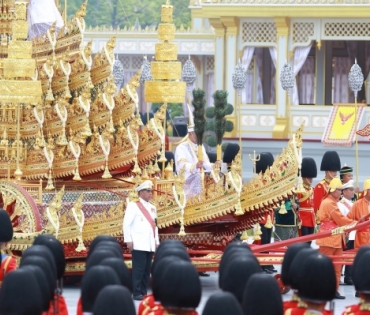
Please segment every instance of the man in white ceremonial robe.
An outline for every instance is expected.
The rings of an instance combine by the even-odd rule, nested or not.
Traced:
[[[126,209],[123,221],[123,229],[124,241],[127,245],[128,249],[132,252],[132,268],[133,296],[134,300],[142,300],[143,296],[147,295],[147,287],[149,279],[153,255],[159,244],[158,229],[156,225],[157,213],[157,209],[151,202],[153,185],[150,180],[147,180],[137,187],[139,198],[138,202],[129,202]]]
[[[354,180],[349,180],[347,183],[343,184],[342,189],[342,197],[340,201],[338,203],[338,207],[341,212],[344,216],[347,216],[353,205],[353,201],[352,201],[355,194]],[[353,285],[353,283],[351,273],[351,266],[346,265],[348,266],[345,266],[344,279],[344,283],[348,285]],[[355,239],[356,231],[351,231],[349,234],[347,243],[346,244],[346,250],[354,249],[354,241]]]
[[[189,107],[189,115],[188,134],[186,138],[183,142],[178,145],[175,151],[175,162],[177,173],[185,167],[185,177],[184,192],[187,198],[188,199],[195,196],[200,194],[202,190],[202,181],[201,172],[204,171],[209,173],[212,172],[212,167],[207,154],[203,145],[202,144],[203,157],[203,161],[198,161],[198,152],[197,137],[194,131],[194,122],[192,113]]]
[[[62,17],[57,7],[56,8],[55,0],[30,0],[28,7],[28,15],[27,17],[29,25],[29,39],[45,34],[46,32],[55,21],[56,23],[56,29],[59,30],[64,26],[64,22]]]

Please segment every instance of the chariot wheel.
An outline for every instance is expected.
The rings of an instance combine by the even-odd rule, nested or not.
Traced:
[[[39,211],[35,202],[31,194],[27,191],[21,186],[15,183],[1,180],[0,183],[0,204],[8,213],[11,219],[14,231],[14,233],[22,233],[25,237],[29,234],[37,232],[41,230],[41,219]]]

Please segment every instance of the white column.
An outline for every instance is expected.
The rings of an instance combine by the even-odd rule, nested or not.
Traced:
[[[215,64],[214,68],[215,86],[215,90],[220,90],[224,89],[224,78],[225,74],[224,70],[225,62],[224,64],[225,58],[225,30],[223,25],[220,19],[216,18],[210,19],[210,23],[215,30]]]
[[[226,29],[226,48],[227,46],[225,59],[226,61],[225,66],[226,72],[225,88],[228,92],[228,103],[232,104],[236,104],[236,93],[233,87],[232,77],[237,61],[237,38],[239,19],[235,17],[222,17],[221,20],[224,25]]]
[[[275,18],[275,22],[277,31],[277,51],[276,74],[276,122],[273,131],[273,138],[287,138],[288,135],[290,119],[287,116],[287,112],[288,100],[287,93],[282,87],[280,81],[280,73],[284,63],[288,61],[288,46],[289,24],[289,18]]]

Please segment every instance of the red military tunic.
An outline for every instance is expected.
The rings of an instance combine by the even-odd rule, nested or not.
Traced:
[[[327,194],[330,180],[329,182],[327,179],[323,179],[315,186],[313,194],[313,205],[315,213],[317,213],[317,212],[320,207],[321,202]]]
[[[315,227],[316,225],[315,213],[313,199],[314,194],[314,190],[311,186],[307,185],[304,185],[304,188],[305,192],[296,194],[299,201],[299,208],[298,215],[301,221],[302,226],[311,227]]]
[[[5,275],[14,270],[17,268],[17,263],[15,258],[6,254],[1,254],[2,256],[0,272],[0,288]]]
[[[48,312],[44,312],[43,315],[52,315],[56,314],[63,315],[68,315],[68,310],[64,297],[61,295],[56,296],[55,294],[54,299],[56,299],[55,304],[53,300],[52,302],[51,300],[50,305]],[[54,313],[54,304],[56,305],[56,309]]]
[[[284,312],[284,315],[304,315],[313,314],[307,308],[301,307],[297,307],[288,310]],[[323,315],[332,315],[332,311],[329,310],[325,310],[320,313]],[[317,312],[316,310],[314,314],[317,314]]]
[[[361,304],[354,304],[356,305],[352,305],[347,307],[346,308],[342,313],[342,315],[349,315],[354,313],[358,311],[359,311],[360,307]]]
[[[353,307],[352,312],[348,313],[343,313],[343,314],[360,315],[369,315],[370,313],[370,304],[368,303],[361,303],[357,305],[357,308],[356,305],[352,306]]]
[[[142,301],[140,303],[138,309],[138,315],[147,315],[152,313],[150,312],[157,312],[164,309],[160,303],[156,302],[154,296],[151,294],[147,295],[146,295]]]

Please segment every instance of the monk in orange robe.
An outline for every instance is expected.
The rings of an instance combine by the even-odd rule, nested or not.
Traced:
[[[364,217],[370,213],[370,178],[365,181],[364,186],[363,197],[355,202],[352,207],[349,213],[347,214],[348,218],[353,219],[359,221],[363,221]],[[359,248],[364,245],[370,245],[370,226],[365,228],[361,229],[356,232],[354,247]]]

